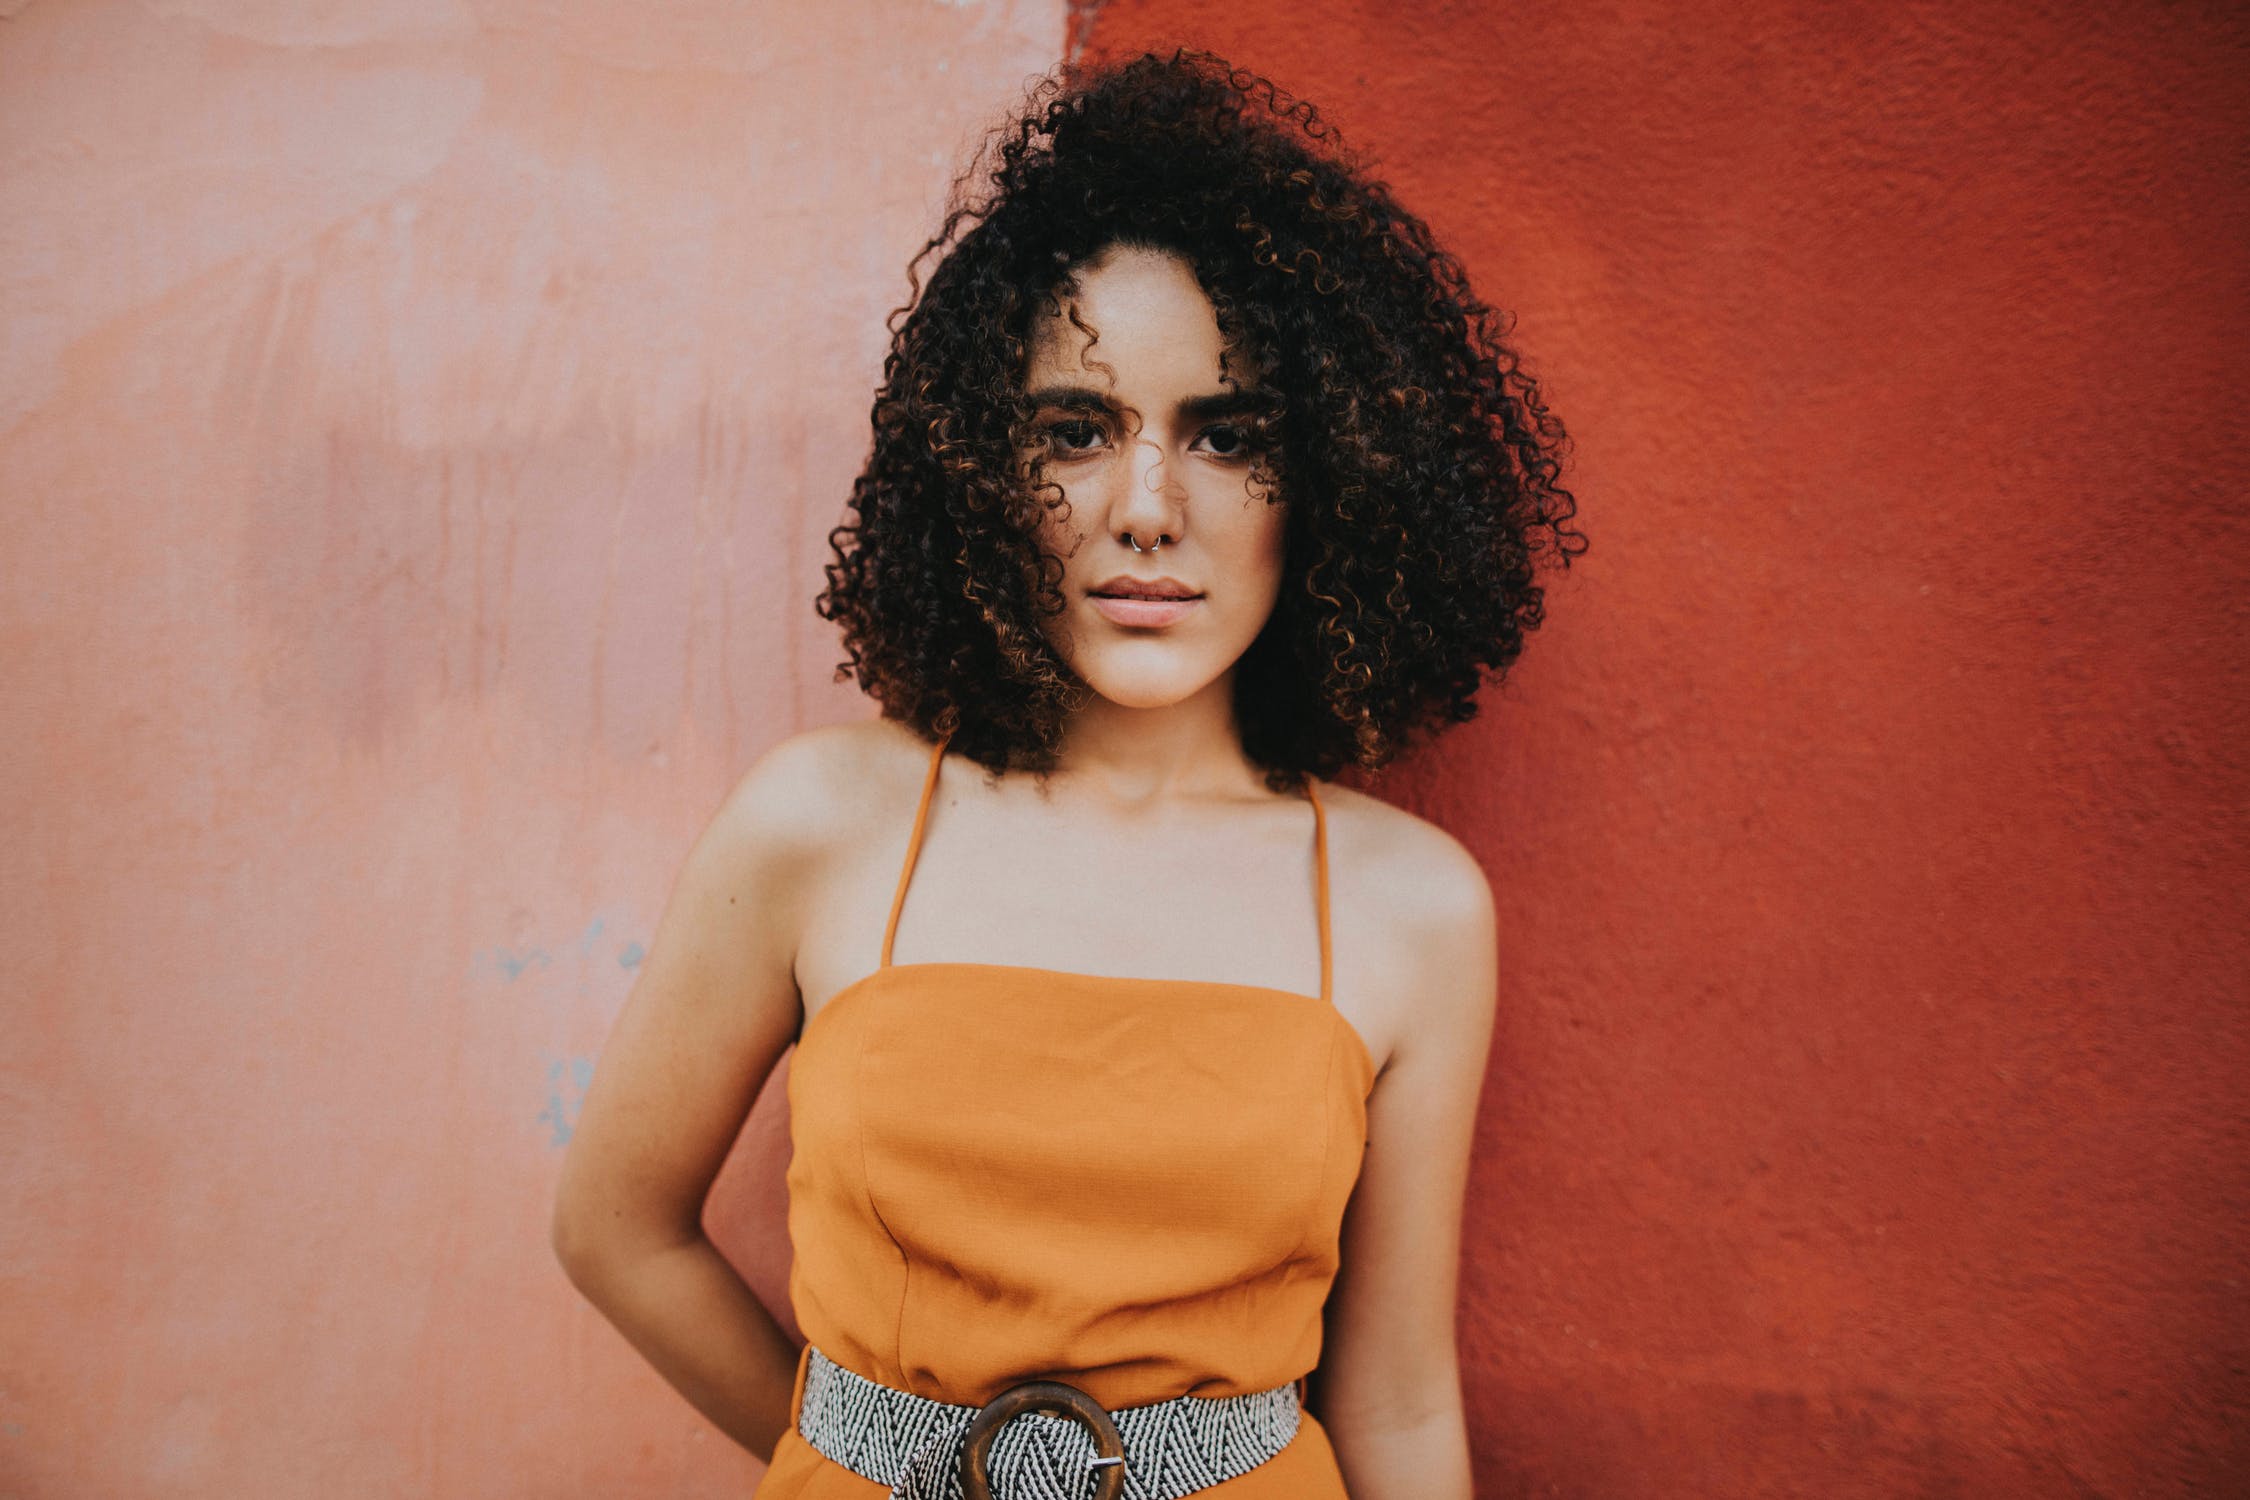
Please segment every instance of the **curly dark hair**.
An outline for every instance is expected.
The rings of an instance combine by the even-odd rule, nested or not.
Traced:
[[[1472,719],[1482,677],[1504,675],[1544,612],[1535,566],[1585,551],[1571,494],[1557,484],[1567,437],[1505,340],[1512,323],[1471,293],[1461,263],[1359,163],[1313,106],[1211,54],[1183,51],[1045,79],[955,181],[942,227],[909,262],[910,300],[887,320],[893,339],[872,411],[873,446],[832,544],[818,613],[841,624],[848,659],[837,667],[898,718],[993,769],[1051,770],[1067,717],[1089,691],[1038,628],[1062,607],[1060,561],[1042,553],[1033,533],[1061,489],[1043,481],[1024,382],[1033,314],[1103,250],[1124,244],[1177,253],[1192,266],[1229,346],[1261,375],[1271,408],[1243,423],[1259,456],[1253,480],[1288,502],[1282,591],[1267,624],[1236,666],[1235,707],[1245,752],[1278,791],[1350,765],[1373,770],[1393,759],[1423,725]],[[943,251],[924,285],[922,262]]]

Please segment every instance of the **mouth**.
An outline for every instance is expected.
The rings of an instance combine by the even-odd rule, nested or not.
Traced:
[[[1089,591],[1089,599],[1096,611],[1113,624],[1134,628],[1154,628],[1172,625],[1192,614],[1204,597],[1172,579],[1149,581],[1112,579]]]

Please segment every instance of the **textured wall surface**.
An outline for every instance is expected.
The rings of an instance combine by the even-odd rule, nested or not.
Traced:
[[[780,735],[868,710],[828,676],[836,643],[808,606],[864,433],[890,310],[968,129],[1059,55],[1064,12],[1052,2],[621,6],[606,0],[145,0],[0,4],[0,880],[11,925],[0,1090],[0,1495],[40,1499],[741,1496],[759,1469],[666,1386],[562,1278],[546,1239],[554,1173],[584,1085],[682,854],[742,764]],[[777,1287],[784,1248],[739,1246],[764,1286]]]
[[[1487,715],[1374,787],[1461,832],[1497,877],[1506,988],[1474,1184],[1462,1330],[1482,1493],[1497,1496],[2167,1496],[2250,1490],[2246,1141],[2245,427],[2247,27],[2229,7],[1447,5],[1107,2],[1068,15],[1092,56],[1177,39],[1208,41],[1322,102],[1465,255],[1575,429],[1588,554]],[[0,1493],[30,1497],[741,1495],[757,1473],[568,1289],[546,1248],[548,1191],[585,1080],[685,846],[739,766],[778,736],[866,708],[827,679],[834,639],[806,608],[863,432],[887,312],[967,131],[1065,47],[1063,0],[852,5],[0,0],[0,896],[17,925],[0,1085]],[[713,1208],[754,1280],[779,1287],[770,1109]]]
[[[2246,357],[2250,336],[2250,30],[2239,7],[2061,5],[1231,4],[1118,0],[1074,9],[1074,38],[1097,57],[1179,40],[1213,46],[1324,105],[1459,250],[1492,299],[1521,313],[1520,339],[1580,442],[1576,484],[1593,548],[1551,598],[1550,627],[1482,717],[1378,789],[1458,830],[1494,871],[1504,914],[1504,999],[1474,1184],[1462,1327],[1482,1494],[1590,1497],[2160,1496],[2250,1494],[2250,1193],[2245,1192],[2246,910]]]

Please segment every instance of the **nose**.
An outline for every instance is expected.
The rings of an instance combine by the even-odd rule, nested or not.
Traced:
[[[1122,544],[1137,539],[1143,547],[1154,546],[1160,537],[1170,544],[1181,537],[1185,519],[1185,493],[1163,444],[1144,433],[1133,437],[1129,450],[1124,491],[1113,508],[1110,518],[1111,529]]]

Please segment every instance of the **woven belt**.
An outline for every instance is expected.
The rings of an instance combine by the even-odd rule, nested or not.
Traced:
[[[816,1347],[810,1349],[797,1430],[823,1456],[889,1489],[890,1500],[1177,1500],[1247,1472],[1281,1452],[1298,1431],[1300,1410],[1296,1383],[1231,1397],[1182,1396],[1107,1413],[1084,1392],[1061,1381],[1024,1381],[980,1407],[941,1402],[873,1381],[832,1362]]]

